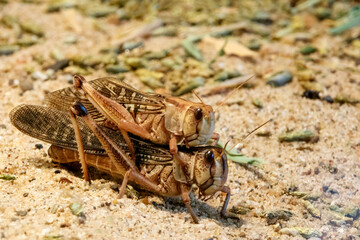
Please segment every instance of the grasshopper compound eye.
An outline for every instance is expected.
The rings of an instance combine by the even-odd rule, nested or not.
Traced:
[[[200,120],[203,116],[203,112],[201,108],[196,108],[195,111],[195,118],[196,120]]]
[[[210,162],[209,163],[213,162],[215,158],[214,153],[210,150],[209,150],[205,152],[205,157],[206,161]]]

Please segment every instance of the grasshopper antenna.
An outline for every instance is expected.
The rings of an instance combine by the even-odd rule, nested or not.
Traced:
[[[243,141],[249,136],[256,131],[265,125],[273,120],[271,117],[270,119],[260,125],[251,131],[244,137],[240,140]],[[234,147],[230,147],[232,148],[227,151],[228,152],[229,152],[237,145],[232,146]],[[225,151],[226,147],[226,146],[230,140],[226,143],[226,144],[224,148]]]
[[[229,144],[231,140],[228,140],[224,146],[224,147],[221,153],[221,157],[226,151],[226,148],[228,144]],[[230,151],[230,150],[229,149],[229,151]]]
[[[259,126],[254,129],[244,137],[243,138],[242,140],[244,140],[250,135],[262,127],[268,123],[273,120],[272,118],[263,123]]]
[[[216,107],[218,108],[224,105],[225,105],[225,104],[229,98],[233,96],[236,91],[237,91],[244,85],[252,79],[255,75],[256,74],[252,74],[248,79],[243,82],[229,93],[227,95],[223,101],[216,103]]]
[[[191,92],[197,97],[202,104],[205,104],[201,97],[200,96],[196,91]]]

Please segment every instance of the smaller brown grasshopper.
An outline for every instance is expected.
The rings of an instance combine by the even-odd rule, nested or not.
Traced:
[[[226,181],[228,173],[227,159],[223,149],[211,146],[187,149],[179,148],[179,155],[185,163],[185,171],[181,174],[186,174],[190,182],[186,183],[179,182],[176,178],[176,172],[181,170],[174,163],[173,156],[168,149],[131,137],[135,152],[135,162],[131,157],[131,153],[124,139],[118,131],[99,125],[88,115],[84,106],[77,103],[72,109],[77,116],[77,122],[85,155],[83,157],[86,163],[112,175],[123,179],[119,196],[123,195],[128,180],[141,188],[163,196],[181,196],[194,222],[199,222],[190,205],[189,193],[194,185],[198,186],[200,194],[204,196],[212,195],[218,191],[227,193],[221,212],[224,216],[230,197],[230,188],[224,185]],[[12,124],[23,133],[52,144],[49,150],[49,155],[58,162],[66,162],[79,161],[78,150],[78,143],[72,123],[68,113],[46,107],[30,105],[20,105],[11,111],[10,116]]]

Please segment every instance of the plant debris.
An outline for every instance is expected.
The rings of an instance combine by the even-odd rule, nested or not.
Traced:
[[[81,203],[77,202],[72,202],[69,206],[70,209],[73,215],[79,216],[85,213],[83,213],[83,208]]]
[[[317,218],[321,218],[321,214],[319,209],[315,208],[313,204],[308,201],[303,201],[303,204],[306,209],[313,217]]]
[[[353,98],[346,94],[342,93],[335,96],[334,101],[335,102],[342,104],[350,104],[354,105],[360,103],[360,100],[356,99]]]
[[[224,53],[230,55],[235,55],[239,57],[256,57],[257,53],[249,49],[240,43],[233,40],[227,40],[227,43],[223,40],[210,37],[203,37],[202,41],[213,46],[211,47],[217,51],[221,51],[219,50],[223,49]]]
[[[322,234],[317,230],[312,228],[298,227],[292,227],[290,228],[282,228],[280,231],[281,234],[285,234],[293,236],[295,236],[299,235],[306,239],[313,238],[321,238]]]
[[[192,57],[199,61],[203,61],[203,57],[200,51],[196,46],[194,42],[194,39],[190,38],[188,38],[182,41],[182,45],[185,51]]]
[[[15,176],[8,174],[6,174],[2,173],[4,174],[0,174],[0,179],[7,180],[14,180],[17,178]]]
[[[313,140],[317,136],[312,131],[308,130],[295,130],[293,131],[281,133],[278,137],[278,140],[281,142],[289,142],[302,141],[309,142]]]
[[[250,212],[252,210],[248,207],[244,207],[246,206],[237,205],[239,206],[233,206],[229,211],[235,214],[244,215]]]
[[[276,210],[272,211],[268,211],[264,213],[264,217],[267,219],[267,223],[270,225],[276,224],[279,220],[283,220],[286,221],[290,220],[290,218],[294,215],[291,211],[285,210]]]
[[[304,55],[308,55],[312,53],[315,53],[317,50],[318,49],[310,45],[309,45],[307,46],[306,46],[300,50],[300,53]]]
[[[225,148],[228,158],[234,162],[242,164],[247,164],[257,166],[259,166],[264,163],[264,161],[260,159],[256,158],[247,157],[242,154],[238,153],[238,152],[228,145],[227,144],[226,150]],[[219,141],[217,145],[219,147],[224,148],[225,145],[221,142]]]

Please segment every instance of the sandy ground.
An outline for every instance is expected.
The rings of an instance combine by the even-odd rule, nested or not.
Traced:
[[[329,205],[336,205],[343,209],[360,205],[360,167],[359,163],[360,141],[360,105],[341,104],[309,99],[301,97],[303,90],[296,78],[284,87],[274,88],[266,85],[263,77],[266,73],[284,69],[295,71],[296,62],[299,58],[292,43],[268,43],[261,48],[259,56],[252,61],[235,57],[223,56],[216,63],[224,66],[236,66],[245,74],[257,74],[253,81],[256,85],[253,89],[243,88],[232,97],[231,102],[241,100],[242,104],[227,104],[217,111],[216,129],[224,143],[232,136],[234,144],[239,143],[242,136],[270,118],[274,120],[259,131],[270,131],[270,137],[252,135],[243,142],[242,154],[263,159],[266,163],[259,168],[242,166],[230,161],[228,183],[232,192],[229,209],[238,206],[247,206],[252,210],[244,215],[238,215],[240,220],[219,218],[219,210],[225,197],[220,193],[205,203],[192,194],[192,205],[199,217],[200,223],[194,225],[180,199],[165,199],[152,195],[138,199],[127,198],[117,199],[117,193],[109,187],[117,181],[108,176],[94,172],[95,179],[91,185],[86,184],[79,173],[52,162],[46,153],[49,145],[24,135],[11,125],[8,115],[12,108],[22,103],[42,105],[46,92],[70,86],[67,74],[57,74],[55,80],[33,81],[34,90],[23,92],[18,85],[11,86],[10,81],[30,79],[26,71],[27,66],[36,66],[31,56],[40,53],[48,60],[51,49],[59,49],[66,54],[76,52],[82,54],[93,53],[120,37],[116,34],[117,28],[110,21],[104,20],[105,32],[97,30],[93,25],[92,19],[84,17],[73,10],[67,10],[60,13],[43,14],[44,5],[26,5],[22,3],[10,3],[0,8],[0,17],[5,14],[12,14],[24,20],[29,19],[43,25],[46,35],[42,43],[21,50],[12,55],[0,57],[0,119],[0,172],[14,175],[17,179],[12,181],[0,180],[0,238],[7,239],[193,239],[302,239],[302,237],[283,234],[281,228],[304,227],[316,229],[324,239],[358,239],[360,232],[360,220],[349,221],[337,226],[329,222],[335,218],[329,209]],[[339,93],[346,93],[355,98],[360,96],[360,74],[354,61],[339,57],[334,51],[318,62],[307,62],[307,67],[316,72],[316,80],[325,86],[325,95],[334,96]],[[279,143],[277,136],[288,129],[309,129],[319,136],[318,143]],[[286,194],[290,187],[319,196],[312,204],[321,211],[321,218],[313,217],[305,208],[302,199]],[[295,215],[288,220],[281,220],[270,226],[263,216],[264,211],[289,210]],[[145,47],[154,49],[164,47],[174,39],[161,38],[144,40]],[[68,206],[75,201],[82,203],[86,219],[82,223],[70,210]],[[204,98],[205,103],[213,105],[225,98],[223,94]],[[70,35],[76,35],[79,41],[73,45],[67,45],[62,42]],[[87,76],[88,80],[109,74],[100,69]],[[256,98],[262,101],[263,109],[257,109],[250,101]],[[333,38],[328,44],[329,48],[341,44],[341,39]],[[1,37],[11,36],[10,30],[0,26]],[[58,183],[61,176],[70,179],[73,183]],[[145,89],[136,79],[125,79]],[[199,44],[199,48],[206,52],[212,52],[203,44]],[[35,148],[36,143],[43,143],[44,149]],[[319,40],[328,41],[327,37]]]

